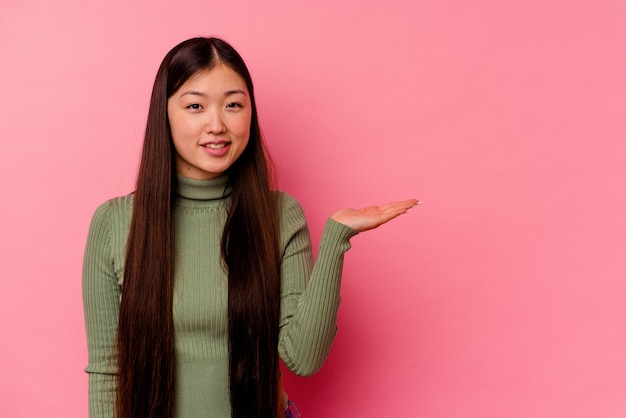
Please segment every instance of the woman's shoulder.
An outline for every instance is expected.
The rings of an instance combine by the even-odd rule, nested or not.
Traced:
[[[295,197],[283,191],[277,191],[280,222],[283,233],[288,236],[304,228],[307,228],[307,221],[302,206]]]
[[[134,196],[134,192],[130,194],[111,198],[107,200],[102,203],[97,207],[96,212],[103,211],[121,211],[132,210]]]
[[[130,195],[121,196],[109,199],[99,205],[96,209],[92,218],[93,223],[105,221],[108,223],[115,219],[130,219],[132,214],[133,202],[133,198],[134,194],[128,194]]]
[[[278,190],[276,191],[278,202],[279,207],[281,212],[283,216],[288,215],[304,216],[303,210],[301,205],[297,199],[293,196],[286,192]]]

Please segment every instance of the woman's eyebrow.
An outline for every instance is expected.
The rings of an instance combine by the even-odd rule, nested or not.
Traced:
[[[194,95],[206,98],[209,96],[205,93],[200,91],[193,90],[192,90],[184,92],[179,96],[182,97],[186,95]],[[246,91],[239,89],[232,89],[234,90],[229,90],[224,93],[224,97],[227,97],[236,94],[241,94],[246,95]]]
[[[208,96],[204,93],[199,91],[191,90],[189,91],[187,91],[181,94],[180,97],[182,97],[186,95],[194,95],[203,97],[207,97]]]
[[[236,94],[241,94],[246,95],[246,92],[240,89],[233,89],[235,90],[230,90],[224,93],[224,96],[228,96]]]

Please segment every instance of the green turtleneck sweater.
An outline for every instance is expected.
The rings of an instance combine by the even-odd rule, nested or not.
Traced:
[[[175,286],[173,312],[175,329],[176,365],[176,417],[181,418],[207,417],[230,418],[228,378],[227,303],[227,276],[220,262],[220,241],[230,197],[226,185],[226,175],[204,182],[179,176],[179,190],[174,212],[175,232]],[[304,214],[298,202],[289,195],[281,193],[281,232],[282,250],[281,273],[281,301],[279,353],[286,366],[296,374],[309,375],[317,371],[325,360],[335,335],[343,255],[350,247],[349,240],[357,232],[329,218],[324,229],[316,261],[313,265],[310,238]],[[113,417],[116,367],[113,356],[124,271],[125,246],[132,212],[133,195],[111,199],[97,209],[92,220],[86,246],[83,270],[83,296],[88,347],[89,401],[90,417]]]

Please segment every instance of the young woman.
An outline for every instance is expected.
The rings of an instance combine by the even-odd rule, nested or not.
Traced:
[[[343,255],[350,247],[349,238],[393,219],[419,202],[411,200],[357,210],[345,209],[334,213],[324,228],[317,260],[313,266],[310,240],[305,218],[299,205],[290,195],[272,190],[271,173],[259,126],[252,82],[242,58],[229,44],[217,38],[193,38],[175,46],[165,57],[157,73],[152,94],[136,190],[133,194],[108,201],[98,208],[91,223],[83,266],[83,294],[89,355],[88,367],[90,417],[163,417],[262,418],[292,416],[280,382],[279,356],[293,373],[310,375],[322,367],[335,333]]]

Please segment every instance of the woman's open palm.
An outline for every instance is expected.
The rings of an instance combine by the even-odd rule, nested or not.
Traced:
[[[409,199],[411,200],[400,201],[378,206],[371,206],[359,209],[353,209],[349,208],[339,210],[332,215],[332,219],[349,227],[358,232],[362,232],[376,228],[400,215],[405,213],[410,209],[420,203],[417,199]]]

